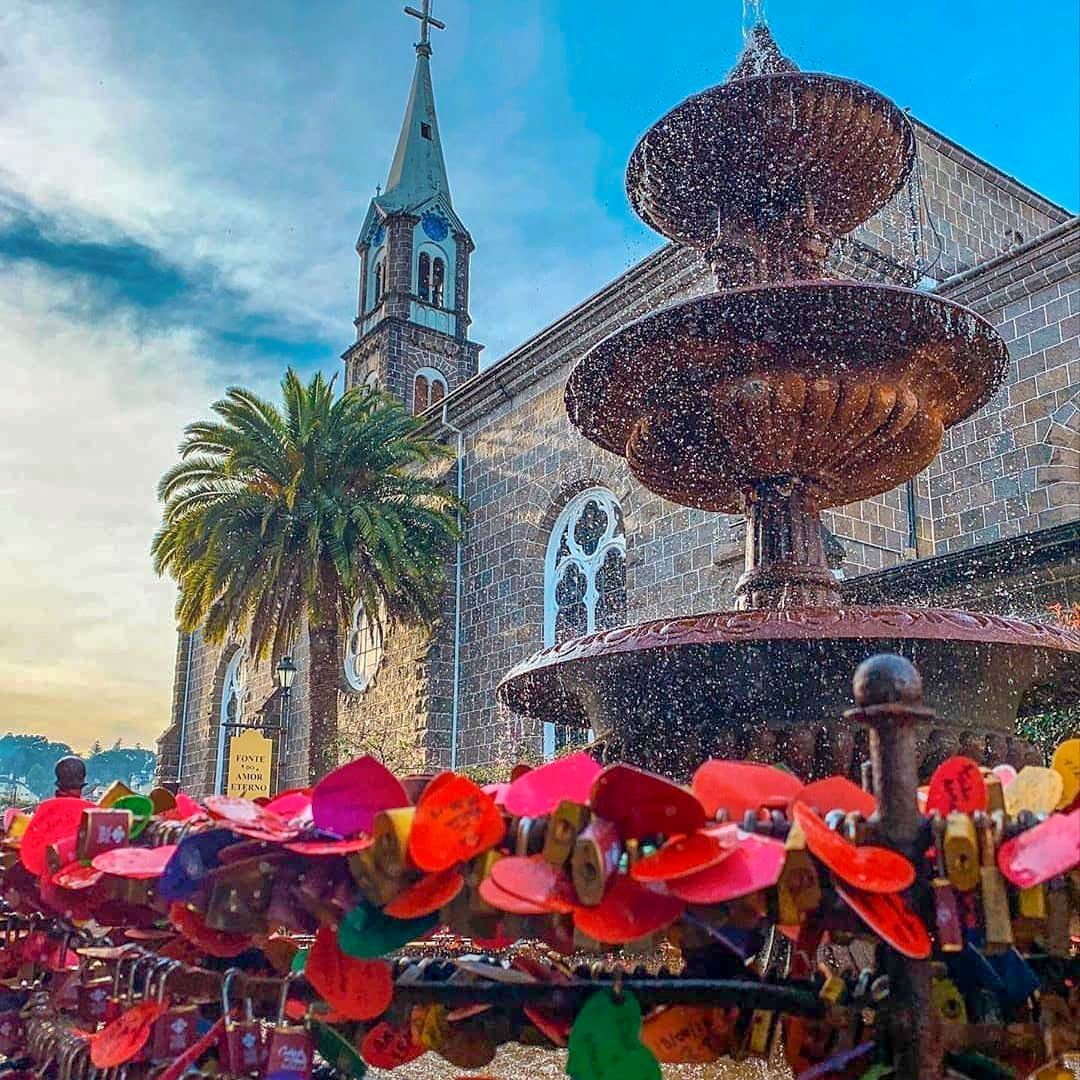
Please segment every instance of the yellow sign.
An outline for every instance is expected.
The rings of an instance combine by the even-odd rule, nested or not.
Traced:
[[[250,727],[232,737],[229,745],[227,795],[245,797],[269,796],[271,792],[272,758],[273,741],[258,730]]]

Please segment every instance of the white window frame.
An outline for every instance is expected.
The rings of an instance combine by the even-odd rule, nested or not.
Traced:
[[[420,377],[426,378],[428,383],[428,404],[425,408],[430,407],[432,403],[431,387],[434,382],[440,383],[443,390],[441,401],[445,399],[448,394],[448,383],[445,375],[437,369],[429,367],[425,367],[416,370],[413,374],[412,387],[412,412],[417,415],[416,400],[416,380]]]
[[[361,603],[357,602],[354,606],[351,620],[345,640],[342,661],[346,681],[353,692],[362,694],[371,686],[384,658],[385,646],[385,613],[380,606],[379,622],[373,622],[368,619]],[[351,647],[353,639],[360,629],[360,622],[363,622],[371,636],[370,650],[374,657],[370,664],[365,663],[363,672],[358,674],[356,660],[358,655]]]
[[[214,792],[218,794],[224,793],[225,775],[225,753],[228,735],[227,723],[243,723],[245,684],[243,666],[243,647],[238,647],[231,658],[224,674],[219,705],[219,733],[215,773]],[[232,722],[228,718],[228,701],[234,693],[237,699],[237,712]]]
[[[626,557],[625,523],[618,532],[617,526],[622,520],[622,509],[618,498],[608,488],[592,487],[578,493],[566,503],[549,532],[545,561],[544,584],[544,646],[554,646],[558,611],[555,593],[565,565],[575,564],[585,576],[586,634],[595,631],[596,608],[599,597],[596,586],[596,577],[609,551],[616,548]],[[606,514],[608,524],[593,553],[585,554],[577,545],[573,535],[573,528],[589,501],[595,501]],[[543,722],[543,751],[546,761],[554,757],[555,723]],[[567,534],[570,551],[560,562],[558,557],[564,533]]]

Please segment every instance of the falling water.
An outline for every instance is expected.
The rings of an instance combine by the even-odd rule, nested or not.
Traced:
[[[765,0],[743,0],[742,19],[742,30],[745,44],[751,44],[751,32],[755,27],[767,24],[764,7]]]

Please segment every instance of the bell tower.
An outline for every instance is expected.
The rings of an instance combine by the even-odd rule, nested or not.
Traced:
[[[371,383],[400,398],[411,412],[421,412],[435,404],[478,370],[480,345],[469,340],[469,274],[473,240],[453,208],[436,113],[430,66],[431,55],[430,28],[445,29],[445,25],[430,14],[431,0],[422,0],[422,10],[406,6],[405,12],[419,20],[421,31],[412,83],[399,138],[384,190],[379,190],[371,202],[356,244],[360,267],[355,343],[342,355],[346,366],[346,387]]]

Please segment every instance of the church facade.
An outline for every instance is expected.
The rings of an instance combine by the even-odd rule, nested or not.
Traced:
[[[445,477],[467,502],[464,538],[450,559],[441,620],[433,628],[370,625],[359,611],[349,627],[339,677],[344,757],[372,751],[400,771],[502,766],[524,755],[551,755],[571,733],[524,722],[500,709],[495,691],[502,675],[534,650],[595,628],[728,607],[743,562],[743,519],[676,506],[641,488],[622,461],[587,442],[566,420],[562,393],[571,368],[595,342],[651,309],[713,288],[711,271],[690,252],[668,246],[652,254],[501,359],[481,370],[468,309],[473,239],[453,205],[435,110],[428,25],[425,21],[409,100],[386,186],[371,203],[356,245],[359,263],[355,340],[342,355],[347,386],[374,385],[399,398],[458,452]],[[947,433],[940,455],[912,484],[826,515],[833,565],[851,602],[916,601],[1043,617],[1051,604],[1080,601],[1080,220],[917,121],[919,181],[832,252],[832,275],[932,289],[973,308],[999,328],[1012,357],[1007,382],[982,410]],[[269,669],[252,667],[240,639],[212,648],[196,633],[179,637],[171,722],[159,741],[159,774],[197,795],[223,789],[230,723],[268,721],[283,759],[282,786],[307,782],[307,644],[300,639],[294,657],[299,670],[287,710]]]

